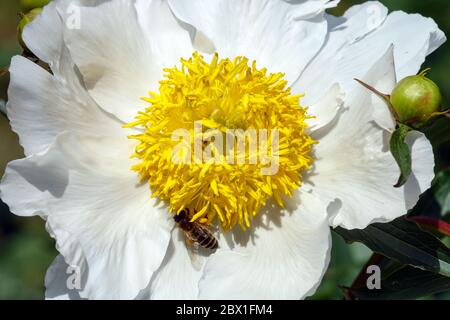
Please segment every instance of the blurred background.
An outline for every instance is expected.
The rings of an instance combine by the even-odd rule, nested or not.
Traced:
[[[0,299],[42,299],[44,291],[44,277],[47,268],[57,253],[54,247],[54,242],[45,231],[45,223],[39,218],[22,218],[12,215],[5,204],[0,201]],[[332,258],[330,267],[321,286],[313,299],[342,299],[342,294],[338,285],[350,285],[370,256],[370,251],[360,244],[347,245],[338,237],[334,235]],[[22,53],[17,41],[16,29],[20,12],[27,12],[32,4],[47,2],[46,0],[1,0],[0,5],[0,69],[8,66],[12,56]],[[433,18],[448,37],[450,33],[450,0],[380,0],[391,10],[401,10],[413,13],[418,13]],[[432,68],[428,75],[432,79],[440,86],[444,97],[444,105],[450,105],[450,44],[448,42],[436,52],[430,56],[423,66]],[[0,176],[2,176],[6,165],[9,161],[23,157],[23,152],[18,142],[17,136],[12,132],[5,116],[0,114]],[[436,149],[439,169],[448,168],[449,153],[448,146]],[[365,2],[361,0],[341,0],[340,6],[330,11],[336,15],[342,15],[345,10],[352,5]],[[0,78],[0,106],[7,100],[8,74]],[[437,298],[450,298],[450,296],[441,295]],[[448,121],[440,125],[449,125]]]

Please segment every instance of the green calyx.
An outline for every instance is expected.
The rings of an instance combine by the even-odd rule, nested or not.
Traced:
[[[48,4],[51,1],[49,0],[20,0],[20,4],[22,9],[27,11],[36,8],[41,8]]]

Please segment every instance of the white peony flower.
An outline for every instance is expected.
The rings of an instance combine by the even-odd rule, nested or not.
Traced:
[[[422,133],[413,132],[407,137],[413,152],[413,174],[403,188],[393,188],[400,171],[386,144],[395,124],[384,102],[352,80],[357,77],[385,92],[390,92],[397,80],[417,72],[426,57],[446,40],[433,20],[400,12],[389,13],[378,1],[351,7],[343,17],[334,17],[323,12],[339,2],[324,0],[77,0],[57,0],[48,5],[37,19],[24,29],[23,39],[31,52],[51,66],[51,74],[21,55],[12,59],[7,115],[24,148],[26,158],[10,162],[1,184],[1,197],[16,215],[43,217],[60,253],[46,275],[46,298],[132,299],[137,298],[164,299],[301,299],[315,292],[328,265],[331,245],[330,227],[363,228],[374,222],[387,222],[406,213],[431,184],[434,162],[432,147]],[[280,129],[279,171],[266,177],[257,169],[262,166],[215,163],[171,164],[169,136],[178,128],[190,128],[196,119],[219,128],[269,127]],[[196,223],[208,226],[220,243],[217,250],[198,249],[186,243],[185,235],[172,216],[185,208],[196,214]]]

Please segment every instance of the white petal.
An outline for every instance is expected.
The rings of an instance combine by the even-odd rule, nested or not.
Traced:
[[[41,60],[49,64],[52,70],[57,76],[61,72],[60,67],[61,60],[70,60],[70,63],[73,64],[69,54],[65,54],[66,47],[64,40],[63,33],[64,29],[70,27],[71,23],[64,23],[58,11],[62,9],[65,14],[70,14],[73,18],[77,18],[76,15],[79,6],[99,4],[102,0],[57,0],[51,2],[43,8],[43,12],[36,17],[32,22],[26,25],[23,32],[23,39],[27,46],[27,48]],[[74,73],[75,69],[71,64],[71,70],[68,70],[66,61],[66,71],[70,71],[70,73]],[[64,74],[63,78],[68,76]]]
[[[408,133],[406,140],[411,149],[412,157],[412,170],[413,174],[404,187],[404,193],[406,206],[407,210],[413,208],[417,202],[420,194],[431,187],[431,181],[434,176],[434,167],[435,165],[433,149],[431,144],[424,134],[418,131],[413,131]]]
[[[335,119],[343,104],[344,100],[344,94],[341,92],[339,84],[334,84],[327,92],[318,103],[312,106],[308,110],[308,114],[315,117],[307,120],[312,132],[315,132],[325,127],[331,123]]]
[[[70,281],[73,280],[69,277],[77,276],[81,276],[81,274],[78,275],[77,267],[71,267],[64,261],[64,257],[62,255],[58,255],[54,260],[48,269],[45,278],[45,298],[48,300],[80,300],[81,298],[77,289],[73,284],[79,281],[81,285],[81,279],[73,279],[74,283]]]
[[[56,5],[75,5],[75,1],[61,0],[50,3],[38,17],[24,29],[24,39],[30,49],[41,59],[50,64],[53,75],[47,72],[23,57],[13,57],[10,70],[11,78],[8,95],[9,95],[8,114],[13,130],[17,132],[27,155],[45,150],[58,134],[64,131],[72,131],[83,134],[90,133],[114,134],[115,131],[124,132],[120,129],[121,123],[105,113],[101,111],[86,91],[78,70],[74,64],[72,58],[63,41],[62,33],[65,26],[56,9]]]
[[[126,122],[132,121],[139,111],[148,105],[140,97],[148,96],[148,92],[157,90],[158,82],[162,79],[164,63],[168,61],[168,57],[185,55],[186,48],[178,50],[178,46],[168,46],[161,43],[155,44],[166,34],[176,33],[175,28],[176,24],[168,22],[165,18],[169,14],[163,5],[153,5],[153,9],[162,9],[151,14],[154,16],[162,15],[155,23],[150,30],[143,30],[142,24],[148,24],[152,16],[146,16],[143,12],[138,16],[133,2],[128,0],[119,0],[102,3],[93,7],[79,7],[81,28],[66,28],[64,35],[65,41],[69,48],[73,58],[82,73],[86,86],[93,97],[103,109],[107,110]],[[178,33],[188,32],[179,26]],[[142,9],[145,5],[139,1],[138,8]],[[159,61],[160,55],[167,56],[165,60]],[[65,22],[70,19],[70,15],[64,15]],[[178,42],[179,37],[167,41]],[[150,34],[154,35],[155,39],[149,39]],[[65,9],[60,9],[63,15]],[[174,52],[165,52],[166,49]],[[171,66],[178,61],[173,61]]]
[[[396,69],[399,79],[412,74],[416,74],[427,55],[431,53],[445,41],[445,36],[432,19],[425,18],[416,14],[407,14],[403,12],[394,12],[387,16],[387,9],[381,4],[377,2],[367,2],[367,3],[353,7],[341,18],[328,16],[330,28],[327,40],[319,53],[302,74],[298,82],[294,85],[294,89],[307,94],[305,98],[307,103],[313,103],[335,82],[339,82],[346,93],[356,86],[353,79],[364,76],[372,64],[382,56],[390,45],[394,43],[395,51]]]
[[[394,59],[394,46],[391,45],[385,55],[381,57],[377,64],[380,68],[372,68],[369,80],[366,76],[366,79],[371,81],[368,84],[383,94],[390,94],[393,90],[397,82]],[[396,123],[393,115],[389,108],[388,103],[382,98],[376,94],[372,94],[371,100],[373,107],[373,116],[376,123],[383,128],[391,132],[395,129]]]
[[[172,238],[165,256],[164,260],[159,269],[155,273],[147,290],[146,295],[149,299],[158,300],[163,300],[167,299],[174,300],[193,300],[198,298],[198,283],[201,277],[204,264],[206,259],[204,250],[196,248],[187,244],[183,233],[179,228],[175,228],[172,232]]]
[[[57,68],[63,46],[63,27],[62,22],[56,10],[55,2],[52,2],[43,8],[43,12],[37,16],[34,20],[25,27],[23,33],[23,39],[28,48],[39,58],[43,61],[48,63],[53,68]]]
[[[302,194],[299,203],[291,204],[292,208],[285,210],[281,210],[275,205],[269,206],[266,212],[261,212],[259,217],[252,219],[252,228],[245,233],[236,231],[225,240],[220,242],[220,246],[216,253],[210,256],[206,264],[203,277],[200,283],[200,299],[298,299],[313,294],[321,280],[328,265],[331,239],[323,202],[308,194]],[[228,242],[237,244],[227,250]]]
[[[54,140],[57,135],[64,131],[71,131],[79,133],[116,135],[125,131],[121,128],[122,123],[100,110],[82,86],[71,67],[73,67],[67,50],[63,50],[61,59],[58,63],[59,71],[54,76],[24,57],[16,56],[12,59],[10,70],[11,79],[8,91],[9,100],[7,106],[7,114],[13,129],[18,135],[27,156],[45,150]]]
[[[131,162],[129,158],[134,146],[125,138],[82,137],[68,134],[61,134],[46,153],[34,155],[24,159],[11,162],[8,166],[0,187],[2,199],[15,214],[24,215],[43,214],[46,218],[49,229],[56,237],[58,248],[64,256],[68,264],[76,266],[79,261],[79,247],[85,257],[89,270],[83,294],[90,298],[132,299],[148,284],[154,271],[158,269],[164,257],[170,238],[171,222],[165,208],[150,197],[147,184],[139,184],[139,180],[135,173],[130,170]]]
[[[414,140],[413,151],[414,172],[404,187],[400,188],[393,187],[400,173],[397,165],[390,151],[388,142],[391,133],[377,125],[373,116],[373,94],[361,86],[352,93],[345,104],[346,111],[341,114],[337,123],[328,134],[322,137],[316,149],[316,158],[314,170],[307,180],[312,191],[325,201],[331,201],[328,208],[331,226],[341,226],[348,229],[359,228],[364,228],[369,224],[375,222],[386,222],[402,215],[416,203],[418,196],[428,188],[433,177],[434,158],[429,143],[423,135],[419,136],[415,133],[411,134],[410,143]],[[393,66],[388,58],[390,50],[372,68],[363,80],[369,84],[381,70],[385,70]]]
[[[170,5],[176,16],[185,22],[195,27],[201,36],[209,39],[221,57],[234,57],[242,54],[252,60],[256,60],[259,67],[267,67],[270,72],[286,72],[286,78],[291,82],[295,80],[306,65],[318,51],[325,40],[327,24],[323,16],[324,9],[335,5],[337,1],[294,1],[270,0],[188,0],[169,0]]]
[[[45,286],[46,290],[45,295],[46,299],[63,300],[74,300],[83,299],[88,296],[85,291],[88,273],[88,267],[80,244],[74,240],[72,234],[61,228],[52,228],[52,224],[47,221],[46,225],[46,229],[52,238],[56,239],[56,248],[61,254],[57,256],[47,271],[45,281]],[[68,256],[69,259],[63,258]],[[68,259],[71,262],[67,263]]]
[[[139,22],[143,30],[150,42],[152,51],[157,59],[160,65],[170,67],[179,62],[181,57],[186,58],[192,56],[193,50],[191,40],[188,31],[184,30],[180,23],[172,13],[169,7],[167,0],[137,0],[135,4]]]

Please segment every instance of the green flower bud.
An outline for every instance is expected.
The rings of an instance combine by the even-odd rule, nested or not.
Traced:
[[[19,22],[18,27],[18,40],[21,46],[25,49],[26,47],[22,37],[23,31],[26,25],[27,25],[33,21],[43,10],[42,8],[36,8],[25,14],[24,14]]]
[[[425,76],[426,70],[418,75],[406,77],[397,84],[390,96],[390,103],[397,114],[399,122],[405,122],[413,120],[417,120],[419,121],[426,120],[432,116],[432,114],[438,112],[441,105],[442,97],[438,86],[432,81]]]
[[[48,4],[51,1],[49,0],[21,0],[20,3],[22,9],[26,11],[36,8],[41,8]]]

